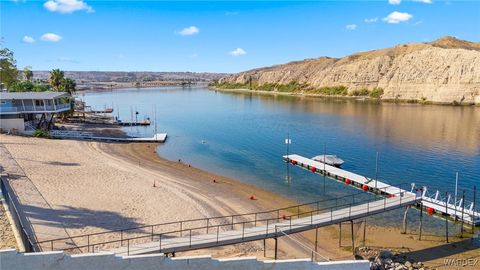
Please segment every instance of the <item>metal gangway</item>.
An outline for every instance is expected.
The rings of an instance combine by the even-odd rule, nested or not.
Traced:
[[[152,253],[171,253],[229,245],[272,238],[276,240],[280,237],[342,222],[354,220],[408,206],[415,205],[420,198],[414,193],[403,190],[407,183],[396,187],[392,186],[385,186],[383,191],[389,190],[393,196],[385,196],[378,194],[368,194],[361,192],[346,196],[262,212],[179,221],[138,227],[121,230],[82,235],[65,238],[41,241],[32,243],[42,251],[61,250],[74,253],[107,251],[122,255],[134,255]]]
[[[442,197],[439,191],[434,194],[429,194],[427,187],[417,187],[413,182],[409,189],[409,193],[415,193],[420,199],[416,206],[418,208],[422,207],[430,214],[456,221],[463,222],[475,226],[480,225],[480,213],[475,210],[475,191],[474,194],[474,200],[468,203],[464,198],[458,199],[452,199],[452,195],[446,195]],[[355,173],[298,155],[297,154],[283,156],[284,161],[317,174],[325,175],[330,178],[362,190],[366,192],[370,192],[376,194],[382,194],[388,196],[394,196],[397,190],[391,186],[376,179],[369,178]]]

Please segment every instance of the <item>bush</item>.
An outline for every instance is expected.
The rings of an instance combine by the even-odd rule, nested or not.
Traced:
[[[248,89],[250,88],[250,84],[248,83],[215,83],[211,85],[213,86],[220,89]],[[253,87],[253,84],[252,85]]]
[[[14,92],[28,92],[32,91],[37,92],[42,92],[51,90],[51,89],[50,85],[46,84],[41,84],[33,83],[30,81],[16,81],[10,86],[9,91]]]
[[[370,92],[367,88],[363,88],[361,89],[352,91],[350,94],[352,96],[369,96]]]
[[[346,96],[348,93],[348,88],[344,86],[335,86],[333,87],[324,87],[314,90],[315,93],[317,93],[325,95],[329,95]]]
[[[375,87],[377,88],[373,88],[370,92],[369,96],[372,98],[377,98],[377,99],[381,98],[382,94],[383,96],[384,90],[381,88]]]
[[[33,136],[38,137],[43,137],[41,138],[49,137],[49,136],[48,132],[42,129],[36,129],[33,134]]]

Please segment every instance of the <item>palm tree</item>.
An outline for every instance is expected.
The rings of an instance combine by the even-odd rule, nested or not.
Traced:
[[[24,77],[26,81],[31,81],[31,80],[33,77],[32,67],[30,66],[26,66],[25,68],[24,66],[23,73]]]
[[[50,73],[49,83],[55,91],[57,91],[61,90],[61,88],[64,78],[64,72],[59,69],[53,69]]]
[[[75,80],[68,78],[66,78],[62,80],[61,90],[66,92],[70,95],[74,94],[74,93],[76,90],[76,84]]]

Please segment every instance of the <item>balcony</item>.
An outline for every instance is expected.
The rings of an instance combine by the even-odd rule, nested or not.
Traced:
[[[57,113],[66,111],[70,110],[71,106],[71,105],[67,103],[65,104],[52,105],[44,106],[24,106],[4,107],[0,107],[0,114],[8,114],[29,113]]]

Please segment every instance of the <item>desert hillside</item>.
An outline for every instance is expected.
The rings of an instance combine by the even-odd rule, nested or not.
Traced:
[[[245,88],[255,90],[349,96],[366,96],[392,100],[427,101],[441,103],[451,103],[480,104],[480,43],[469,42],[450,37],[444,37],[429,43],[415,43],[399,45],[391,48],[358,53],[341,58],[322,57],[315,59],[308,59],[270,67],[255,69],[223,77],[214,85],[219,88]]]

